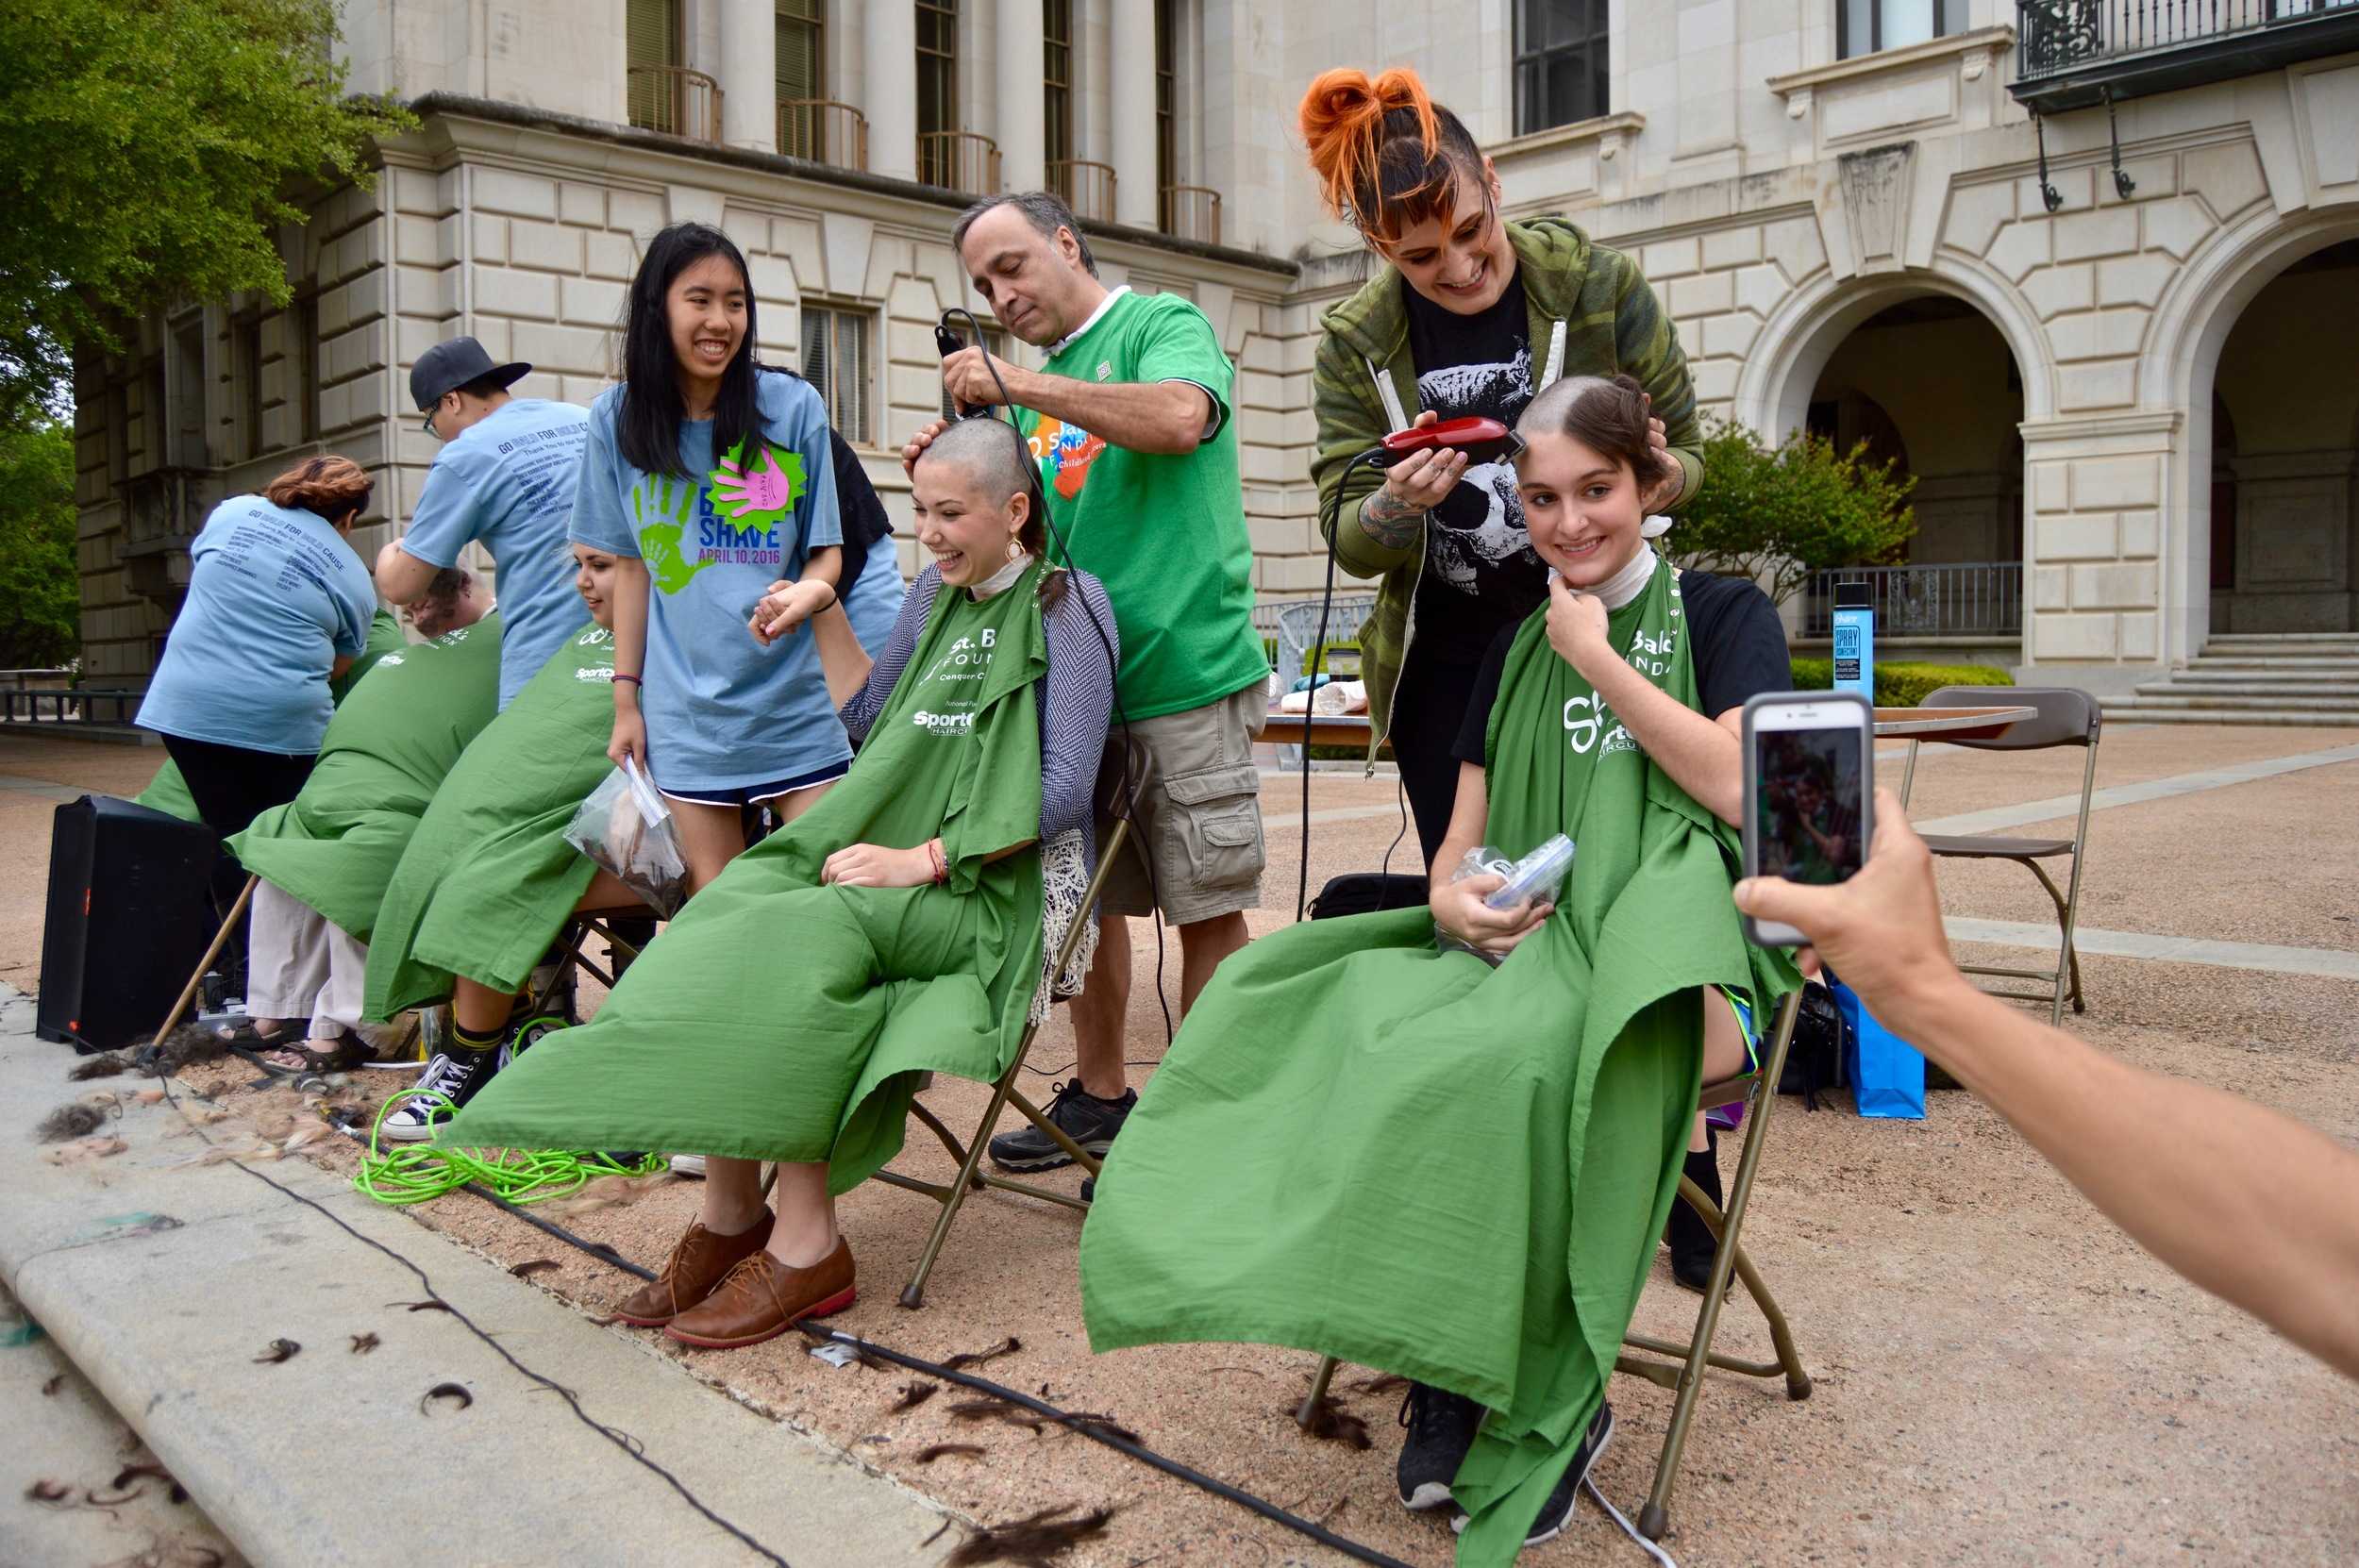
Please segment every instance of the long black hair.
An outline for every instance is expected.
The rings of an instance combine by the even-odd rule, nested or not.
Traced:
[[[666,309],[668,291],[682,271],[711,255],[722,255],[735,267],[745,289],[745,333],[737,353],[724,371],[713,414],[713,450],[716,459],[759,429],[756,303],[745,260],[737,246],[718,228],[694,222],[669,225],[652,239],[627,294],[619,372],[623,384],[616,422],[620,453],[632,467],[646,473],[686,477],[679,453],[678,427],[686,413]]]

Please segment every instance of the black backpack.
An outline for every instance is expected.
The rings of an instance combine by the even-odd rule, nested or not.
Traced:
[[[1841,1082],[1847,1023],[1826,985],[1805,981],[1793,1036],[1778,1087],[1779,1093],[1801,1096],[1806,1109],[1817,1109],[1817,1093]]]

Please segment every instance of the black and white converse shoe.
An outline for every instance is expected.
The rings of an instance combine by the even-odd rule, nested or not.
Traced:
[[[1397,1494],[1404,1507],[1417,1512],[1452,1505],[1451,1485],[1473,1443],[1485,1410],[1476,1401],[1432,1387],[1413,1381],[1402,1405],[1399,1421],[1408,1429],[1397,1466]]]
[[[465,1105],[510,1059],[510,1048],[504,1043],[496,1049],[460,1050],[436,1054],[420,1076],[417,1094],[381,1122],[377,1134],[383,1141],[405,1143],[427,1141],[438,1126]]]
[[[1557,1537],[1569,1523],[1575,1510],[1581,1486],[1610,1441],[1615,1421],[1610,1404],[1600,1404],[1572,1461],[1544,1505],[1525,1539],[1525,1546],[1536,1545]],[[1452,1529],[1463,1533],[1469,1520],[1462,1513],[1452,1520]]]

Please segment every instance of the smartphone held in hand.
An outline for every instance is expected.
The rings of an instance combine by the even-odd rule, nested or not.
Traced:
[[[1742,723],[1744,780],[1743,874],[1822,884],[1845,881],[1862,867],[1873,829],[1873,709],[1855,692],[1817,692],[1758,694],[1746,703]],[[1801,946],[1808,938],[1790,926],[1746,917],[1748,938],[1764,946]]]

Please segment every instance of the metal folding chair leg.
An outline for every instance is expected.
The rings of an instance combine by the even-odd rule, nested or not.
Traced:
[[[1659,1540],[1668,1527],[1668,1506],[1700,1390],[1702,1371],[1713,1361],[1712,1347],[1724,1297],[1740,1254],[1741,1232],[1779,1081],[1798,1018],[1800,994],[1797,990],[1782,1003],[1767,1059],[1761,1067],[1748,1101],[1747,1132],[1723,1224],[1715,1227],[1720,1238],[1690,1344],[1679,1375],[1674,1407],[1648,1499],[1639,1514],[1638,1527],[1649,1540]],[[1786,1374],[1789,1399],[1805,1399],[1811,1392],[1781,1314],[1747,1261],[1747,1285],[1770,1322],[1781,1361],[1773,1370]],[[1710,1226],[1715,1218],[1707,1202],[1698,1209]]]
[[[1028,1023],[1012,1063],[995,1083],[992,1097],[972,1139],[962,1144],[937,1115],[912,1100],[910,1111],[930,1129],[959,1162],[959,1173],[949,1184],[929,1182],[889,1170],[878,1172],[875,1179],[930,1197],[942,1206],[911,1279],[898,1299],[902,1308],[913,1309],[923,1307],[925,1287],[967,1195],[989,1187],[1086,1211],[1090,1205],[1074,1195],[985,1172],[980,1165],[1000,1114],[1011,1104],[1093,1177],[1100,1172],[1099,1161],[1080,1147],[1014,1086],[1039,1030]],[[1052,973],[1062,975],[1079,947],[1108,868],[1127,842],[1129,823],[1120,817],[1100,849],[1097,867],[1082,895],[1078,915],[1066,934]]]

